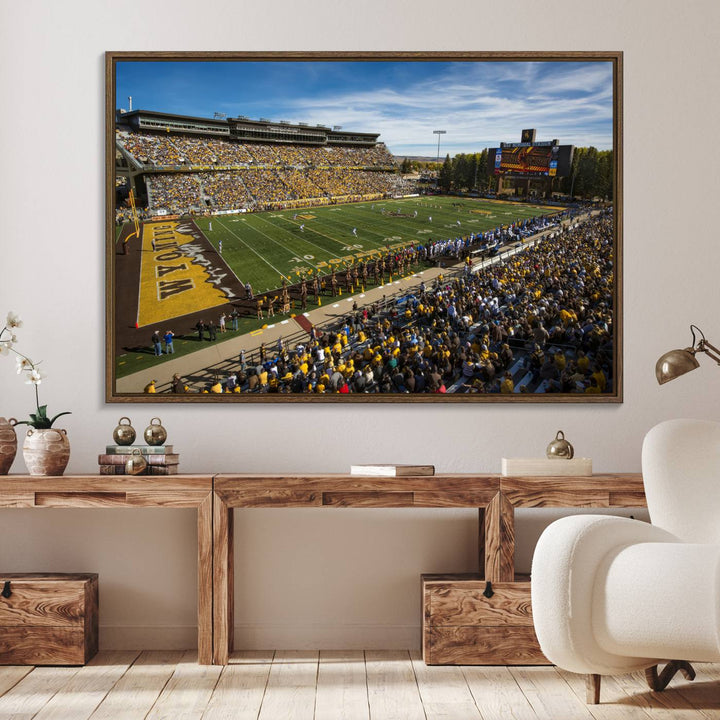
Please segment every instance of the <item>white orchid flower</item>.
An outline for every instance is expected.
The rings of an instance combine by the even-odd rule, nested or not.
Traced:
[[[16,370],[17,374],[21,374],[23,372],[32,370],[34,366],[33,362],[29,358],[22,356],[16,356]]]
[[[27,372],[27,377],[26,384],[30,384],[39,385],[46,376],[46,374],[39,370],[34,368]]]
[[[11,312],[8,312],[6,322],[6,326],[9,328],[18,328],[22,327],[23,323],[19,316],[15,313]]]
[[[52,428],[53,424],[59,417],[69,414],[69,412],[62,412],[52,417],[47,416],[47,405],[40,404],[38,387],[46,377],[45,373],[39,370],[40,361],[34,362],[12,346],[18,341],[13,330],[22,326],[23,324],[18,315],[9,311],[6,318],[6,325],[0,329],[0,355],[6,355],[10,352],[16,355],[16,372],[24,378],[26,384],[34,386],[36,412],[30,414],[30,419],[22,423],[38,429]]]

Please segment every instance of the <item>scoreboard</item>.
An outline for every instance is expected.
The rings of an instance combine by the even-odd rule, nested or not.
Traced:
[[[490,173],[497,175],[509,175],[531,177],[563,177],[570,174],[574,146],[557,144],[557,141],[541,142],[501,143],[501,147],[488,150],[488,161]]]

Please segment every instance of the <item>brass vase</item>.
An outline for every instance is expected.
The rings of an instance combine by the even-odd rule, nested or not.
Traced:
[[[11,418],[8,420],[0,416],[0,475],[7,475],[16,455],[17,449],[17,437],[14,429],[15,419]]]
[[[23,456],[30,475],[37,476],[58,476],[62,475],[68,463],[70,455],[70,444],[65,430],[52,428],[46,429],[36,429],[29,426],[23,445]]]

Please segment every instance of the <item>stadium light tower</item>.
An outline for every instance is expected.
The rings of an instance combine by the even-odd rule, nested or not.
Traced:
[[[437,162],[439,165],[440,151],[440,145],[441,135],[446,134],[447,131],[443,130],[434,130],[433,133],[438,135],[438,141],[437,158]]]

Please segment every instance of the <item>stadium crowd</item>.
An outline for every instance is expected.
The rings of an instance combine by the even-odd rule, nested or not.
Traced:
[[[518,392],[607,393],[613,388],[613,222],[611,210],[601,215],[550,234],[512,256],[473,273],[466,272],[450,280],[439,277],[430,289],[422,283],[413,292],[386,305],[377,303],[363,308],[355,307],[350,315],[290,350],[281,343],[271,353],[263,346],[246,362],[244,354],[238,366],[224,380],[216,379],[207,392],[342,393],[507,393]],[[388,257],[388,265],[414,262],[429,253],[430,244],[422,249],[412,248]]]
[[[116,138],[120,145],[141,164],[157,167],[175,167],[179,165],[204,166],[213,165],[243,167],[254,165],[267,165],[289,167],[371,167],[392,168],[394,164],[393,156],[382,143],[372,147],[310,146],[235,142],[218,138],[171,134],[118,131]]]
[[[407,188],[410,193],[414,189],[414,185],[400,176],[390,173],[334,168],[328,169],[310,169],[307,174],[310,180],[317,186],[323,189],[324,193],[332,197],[341,197],[355,195],[378,194],[397,192]]]
[[[393,157],[383,144],[371,147],[310,146],[231,142],[220,138],[122,131],[117,133],[118,144],[140,165],[159,169],[182,169],[177,172],[152,172],[145,175],[148,199],[147,207],[138,209],[140,217],[148,217],[159,211],[174,213],[237,209],[258,210],[305,205],[328,204],[336,199],[355,200],[416,192],[415,184],[388,170],[394,167]],[[126,208],[120,207],[115,215],[118,223],[128,218]]]
[[[203,204],[202,198],[203,190],[195,174],[174,173],[172,174],[155,174],[146,177],[146,184],[150,208],[161,208],[170,212],[179,214],[191,208],[200,208]]]
[[[307,205],[319,204],[318,201],[327,202],[335,198],[352,199],[375,198],[385,195],[407,194],[414,190],[414,185],[394,173],[328,169],[314,169],[306,173],[293,169],[248,168],[244,170],[162,173],[146,174],[146,185],[148,192],[148,211],[160,209],[174,213],[245,208],[250,210],[276,208],[301,201],[307,201]]]

